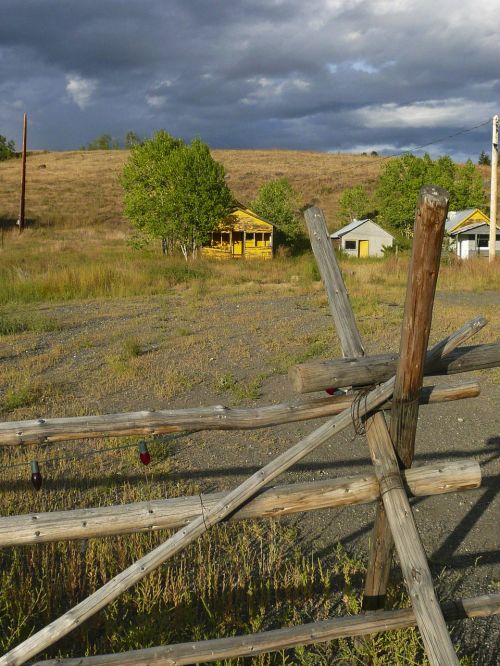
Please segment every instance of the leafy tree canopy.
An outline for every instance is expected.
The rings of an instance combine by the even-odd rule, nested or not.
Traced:
[[[339,200],[340,209],[339,218],[343,224],[347,224],[354,219],[362,219],[369,216],[369,214],[372,209],[370,198],[364,188],[360,185],[343,190]]]
[[[124,140],[125,148],[130,149],[140,144],[141,143],[141,139],[140,138],[136,133],[132,131],[128,131],[125,136],[125,142]]]
[[[10,141],[4,136],[0,134],[0,161],[6,160],[11,158],[15,156],[15,145],[14,141],[10,140]]]
[[[478,162],[479,165],[491,166],[491,159],[489,155],[484,151],[482,151],[479,157]]]
[[[102,134],[87,145],[82,147],[83,150],[112,150],[119,149],[119,143],[118,139],[114,138],[109,134]]]
[[[377,220],[384,226],[403,231],[413,228],[415,206],[420,189],[426,185],[437,185],[445,188],[450,194],[449,208],[454,211],[469,208],[482,208],[485,204],[485,196],[481,175],[470,160],[464,165],[455,164],[448,155],[433,161],[427,153],[421,158],[408,153],[401,157],[387,162],[377,181],[375,195],[378,211]]]
[[[285,177],[273,180],[269,180],[260,187],[257,198],[251,204],[251,208],[259,215],[266,220],[276,225],[279,230],[283,233],[288,243],[293,244],[298,240],[302,233],[298,212],[298,194],[294,189],[290,182]]]
[[[193,139],[191,146],[161,130],[150,139],[133,147],[122,175],[122,184],[125,190],[125,214],[137,228],[148,236],[162,239],[163,247],[176,245],[180,247],[186,259],[189,251],[194,257],[199,246],[205,242],[218,224],[228,213],[232,204],[232,196],[225,182],[224,168],[211,157],[208,146],[199,139]]]

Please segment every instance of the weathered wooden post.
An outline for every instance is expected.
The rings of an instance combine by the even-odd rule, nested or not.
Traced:
[[[432,664],[459,664],[456,657],[434,589],[424,550],[420,540],[400,474],[397,461],[383,415],[380,411],[367,418],[366,434],[374,468],[379,481],[383,505],[387,510],[387,517],[393,532],[403,573],[428,655]],[[436,226],[440,232],[439,247],[435,241],[430,249],[431,260],[424,262],[419,253],[414,251],[409,280],[403,330],[401,349],[401,358],[396,377],[396,385],[402,368],[404,376],[410,374],[410,380],[405,383],[412,387],[404,396],[410,395],[409,403],[413,405],[413,386],[418,384],[413,366],[407,371],[406,356],[417,366],[421,383],[432,314],[432,309],[448,200],[441,191],[434,188],[423,188],[417,209],[416,226],[422,229],[420,238],[424,244],[429,233],[427,226],[431,229],[430,240],[434,240],[432,232]],[[357,350],[357,355],[363,355],[363,349],[350,304],[339,270],[335,271],[328,267],[336,263],[331,243],[326,244],[326,225],[323,217],[315,210],[308,209],[305,216],[313,248],[322,245],[317,257],[321,276],[328,276],[332,283],[326,287],[335,323],[340,322],[342,329],[341,339],[350,339],[350,350]],[[423,208],[427,213],[427,207],[439,209],[437,216],[424,215],[424,225],[419,224],[419,211]],[[422,330],[418,330],[420,322],[418,318],[412,319],[408,312],[423,316]],[[446,204],[444,218],[439,215],[442,198]],[[388,561],[384,566],[389,569],[392,553],[384,552]],[[404,400],[393,401],[393,410]],[[412,418],[408,419],[410,426],[417,427]],[[346,311],[350,312],[350,318],[340,314]],[[410,306],[415,306],[415,298],[419,306],[409,311]],[[415,419],[418,415],[418,409],[412,411]]]
[[[24,112],[23,119],[23,132],[22,155],[22,172],[21,183],[20,206],[19,220],[18,221],[20,234],[24,230],[25,222],[25,195],[26,173],[26,162],[27,140],[27,114]]]
[[[421,191],[417,206],[411,263],[410,263],[400,346],[400,358],[396,374],[396,381],[391,414],[390,435],[400,462],[404,468],[410,467],[413,459],[415,438],[418,416],[418,403],[415,399],[422,385],[426,350],[431,326],[434,297],[438,274],[444,228],[448,207],[448,194],[440,188],[426,187]],[[376,517],[366,580],[364,605],[365,609],[376,609],[384,605],[393,551],[393,542],[383,504],[379,501]]]
[[[325,218],[321,209],[317,207],[311,207],[305,211],[304,216],[309,234],[311,245],[328,298],[329,305],[337,333],[340,339],[342,355],[346,357],[359,357],[364,356],[365,352],[361,337],[357,327],[347,291],[338,265],[335,259],[332,243],[328,235]]]

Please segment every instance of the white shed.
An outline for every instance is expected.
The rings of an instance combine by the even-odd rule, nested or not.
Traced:
[[[489,256],[489,225],[481,221],[464,226],[449,232],[449,236],[454,240],[456,254],[463,259],[476,256]],[[497,226],[495,252],[500,254],[500,227]]]
[[[365,257],[370,256],[379,257],[383,256],[383,248],[392,246],[394,242],[394,237],[373,221],[369,219],[354,220],[349,224],[330,235],[335,246],[340,248],[350,256],[361,257]]]

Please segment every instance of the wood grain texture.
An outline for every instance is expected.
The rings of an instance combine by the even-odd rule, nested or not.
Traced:
[[[368,418],[366,424],[367,439],[373,464],[379,483],[382,501],[395,545],[403,575],[411,600],[427,655],[431,664],[437,666],[459,664],[435,591],[425,552],[421,542],[402,480],[397,459],[382,412],[377,412]]]
[[[412,465],[418,416],[418,394],[422,385],[426,352],[431,328],[434,299],[439,269],[445,222],[448,210],[449,195],[444,189],[432,186],[422,188],[417,205],[413,240],[402,326],[399,359],[396,375],[396,380],[391,411],[390,434],[399,458],[405,468]]]
[[[334,255],[333,245],[328,233],[323,212],[320,208],[312,207],[305,211],[304,216],[308,230],[312,249],[317,262],[319,271],[325,288],[327,292],[330,309],[341,344],[342,353],[344,357],[364,356],[364,348],[357,328],[347,292],[339,267]]]
[[[366,434],[383,500],[398,548],[404,577],[414,604],[414,609],[418,623],[431,664],[458,664],[435,593],[425,554],[413,518],[383,414],[379,412],[368,417],[366,425]],[[404,416],[412,415],[405,422],[406,428],[402,434],[411,440],[411,433],[407,432],[414,422],[415,430],[418,413],[418,395],[423,375],[423,366],[429,335],[435,286],[437,278],[444,220],[434,216],[437,222],[441,224],[441,234],[438,247],[436,243],[429,250],[431,258],[426,266],[419,256],[410,273],[407,293],[411,293],[411,298],[407,298],[403,328],[408,324],[410,306],[415,309],[417,316],[422,317],[422,328],[415,320],[411,325],[408,345],[404,346],[405,336],[403,332],[400,359],[397,371],[392,411]],[[329,253],[325,247],[326,226],[323,219],[316,215],[314,228],[308,223],[313,248],[320,271],[324,279],[331,311],[340,337],[344,356],[363,356],[364,350],[346,290],[332,249]],[[417,208],[417,222],[422,238],[431,235],[428,227],[434,219],[430,212],[441,203],[442,193],[434,188],[423,188]],[[417,406],[415,411],[409,411],[404,391],[413,382],[416,372],[420,375],[416,382],[418,389],[411,392],[410,407]],[[411,565],[410,552],[422,573],[416,585],[410,574],[415,570]],[[414,363],[418,358],[421,368],[411,367],[408,373],[404,375],[407,359]],[[446,354],[445,345],[433,350],[434,356]],[[407,552],[402,544],[404,538],[409,539],[410,546]],[[394,485],[394,490],[385,487],[388,483]],[[391,559],[390,553],[386,560],[386,568]],[[402,374],[405,378],[404,382],[398,381]],[[430,265],[434,272],[426,271]],[[414,247],[419,244],[414,238]],[[419,221],[419,211],[423,213]],[[330,270],[330,266],[334,266],[336,270]],[[444,205],[447,211],[447,198]]]
[[[255,429],[336,415],[351,406],[355,394],[349,395],[309,399],[296,404],[282,404],[246,409],[236,409],[219,405],[211,407],[171,410],[144,411],[93,416],[30,420],[0,423],[0,445],[19,446],[35,443],[49,443],[84,439],[140,435],[151,436],[163,433],[210,430],[238,430]],[[479,395],[480,389],[478,382],[463,382],[454,384],[423,387],[420,396],[421,404],[458,400]],[[384,408],[391,406],[389,401]]]
[[[304,625],[247,635],[149,648],[120,653],[87,657],[49,660],[36,662],[33,666],[181,666],[254,656],[287,648],[326,642],[344,637],[365,635],[415,626],[416,622],[413,610],[409,608],[360,615],[334,618]],[[460,599],[445,603],[441,607],[445,619],[450,622],[466,618],[485,617],[500,614],[500,594],[464,599]]]
[[[294,389],[301,393],[308,393],[323,390],[330,387],[366,386],[383,382],[395,374],[399,358],[399,354],[388,354],[372,355],[357,359],[351,358],[320,361],[313,361],[292,367],[289,371],[289,377]],[[467,347],[460,347],[446,357],[432,363],[427,361],[424,367],[424,376],[435,376],[477,371],[500,366],[500,343],[492,343]],[[480,317],[484,322],[483,326],[487,321]]]
[[[119,505],[4,517],[0,517],[0,547],[27,545],[57,541],[103,537],[183,527],[207,510],[212,509],[224,496],[224,492],[187,497],[155,500]],[[374,472],[321,481],[279,486],[265,489],[229,518],[233,521],[260,518],[275,518],[299,512],[373,502],[380,497],[378,481]],[[466,490],[479,487],[481,483],[481,472],[478,462],[461,460],[452,462],[424,466],[406,471],[404,478],[405,487],[412,496],[425,496]]]
[[[419,409],[418,396],[422,385],[427,346],[430,332],[435,291],[438,277],[444,226],[448,208],[448,194],[440,188],[426,187],[421,190],[416,213],[414,234],[402,326],[399,360],[391,411],[390,436],[401,466],[407,468],[411,466],[413,460]],[[393,548],[393,527],[384,502],[378,502],[365,586],[364,609],[382,607],[389,579]]]

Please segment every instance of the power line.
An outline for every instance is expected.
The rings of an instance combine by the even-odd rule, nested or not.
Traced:
[[[398,153],[393,153],[388,155],[380,156],[368,160],[363,164],[374,164],[374,163],[401,156],[405,154],[418,151],[429,146],[437,144],[441,142],[473,131],[490,123],[491,119],[489,118],[476,125],[462,129],[451,134],[443,136],[424,144],[415,147],[410,150],[402,151]],[[343,173],[349,170],[358,169],[360,165],[359,164],[355,164],[345,168],[340,172],[336,172],[339,174]]]

